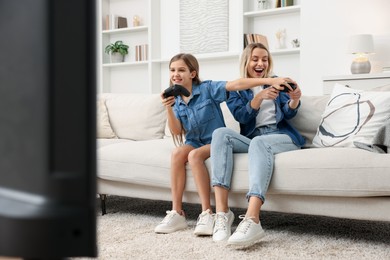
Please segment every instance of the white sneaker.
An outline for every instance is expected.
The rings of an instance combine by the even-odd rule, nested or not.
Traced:
[[[166,211],[167,215],[165,217],[160,223],[159,225],[155,227],[154,231],[157,233],[170,233],[187,228],[188,226],[186,222],[185,216],[183,215],[178,214],[176,210],[172,210],[170,211]]]
[[[231,227],[234,220],[234,216],[233,212],[229,209],[228,213],[222,212],[217,212],[215,216],[215,223],[213,233],[213,241],[217,242],[224,241],[228,240],[228,239],[231,234]]]
[[[213,234],[214,220],[214,214],[211,214],[211,213],[210,209],[206,209],[208,210],[202,212],[199,216],[197,222],[194,232],[194,234],[198,236],[205,235],[211,235]]]
[[[248,218],[244,215],[240,215],[238,218],[243,219],[238,226],[236,230],[233,234],[228,240],[228,245],[241,246],[246,247],[256,243],[260,240],[265,236],[264,230],[262,229],[260,221],[258,224],[254,222],[252,218]]]

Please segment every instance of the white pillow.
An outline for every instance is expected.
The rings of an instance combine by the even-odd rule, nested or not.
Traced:
[[[166,123],[166,111],[161,102],[160,94],[143,94],[121,93],[111,93],[106,96],[106,105],[109,113],[111,125],[118,138],[127,139],[138,141],[142,140],[159,139],[164,138],[164,131]]]
[[[98,99],[97,104],[97,138],[108,138],[106,139],[114,138],[118,138],[112,129],[109,119],[109,116],[107,110],[104,99]]]
[[[352,89],[343,85],[336,84],[333,90],[324,112],[322,115],[322,119],[318,127],[317,132],[313,140],[314,147],[355,147],[353,141],[371,144],[374,136],[382,124],[390,118],[390,92],[380,91],[363,91]]]

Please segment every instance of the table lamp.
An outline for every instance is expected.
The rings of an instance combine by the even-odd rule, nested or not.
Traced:
[[[369,34],[360,34],[358,35],[351,35],[349,43],[349,52],[355,55],[355,57],[351,65],[351,70],[352,74],[356,74],[369,73],[371,69],[371,65],[367,54],[373,53],[374,51],[373,36]]]

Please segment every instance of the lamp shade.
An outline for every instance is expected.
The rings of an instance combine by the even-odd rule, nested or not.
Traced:
[[[373,37],[371,34],[360,34],[356,35],[352,35],[350,38],[349,45],[349,52],[354,54],[357,53],[372,53],[374,52],[374,48]]]

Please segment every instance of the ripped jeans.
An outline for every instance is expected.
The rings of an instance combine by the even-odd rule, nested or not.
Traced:
[[[212,186],[219,186],[230,190],[233,170],[233,153],[248,153],[249,185],[249,190],[246,197],[256,196],[264,202],[266,193],[272,176],[274,165],[274,155],[283,152],[295,150],[300,148],[294,144],[289,136],[278,131],[275,125],[258,128],[252,139],[244,136],[228,128],[218,128],[213,133],[211,145],[211,152]]]

